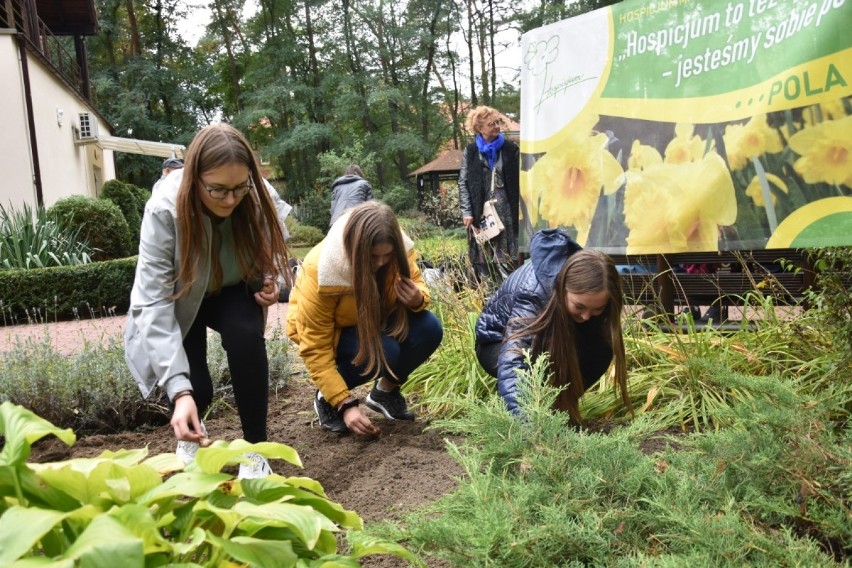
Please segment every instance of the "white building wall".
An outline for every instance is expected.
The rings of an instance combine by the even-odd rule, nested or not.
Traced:
[[[103,182],[115,177],[113,151],[105,151],[93,144],[76,145],[74,128],[79,126],[79,113],[92,112],[88,105],[36,57],[28,52],[27,59],[35,121],[36,142],[40,168],[43,203],[48,207],[61,198],[73,195],[84,195],[96,197]],[[25,202],[35,205],[36,192],[33,180],[33,163],[24,93],[22,69],[14,35],[0,35],[0,71],[4,79],[0,88],[1,100],[12,100],[15,107],[4,115],[12,119],[12,128],[0,128],[0,149],[4,150],[0,156],[6,183],[0,184],[0,200],[17,206]],[[108,125],[92,113],[101,134],[110,135]],[[8,173],[16,173],[13,181]]]
[[[32,101],[35,112],[36,134],[40,164],[44,204],[49,206],[64,197],[77,194],[96,197],[99,186],[95,185],[95,174],[98,169],[101,173],[100,185],[106,179],[103,174],[105,166],[104,151],[91,144],[79,145],[75,143],[74,127],[79,127],[79,113],[92,112],[81,98],[74,95],[66,85],[36,59],[30,57],[30,80],[32,88]],[[100,133],[109,134],[105,124],[98,123]],[[98,118],[92,113],[93,118]]]
[[[3,173],[0,183],[0,204],[8,209],[11,203],[16,208],[26,203],[34,207],[37,201],[30,155],[28,128],[23,86],[20,80],[14,80],[20,77],[20,64],[15,34],[7,33],[0,33],[0,98],[0,104],[5,123],[0,130],[0,169]]]

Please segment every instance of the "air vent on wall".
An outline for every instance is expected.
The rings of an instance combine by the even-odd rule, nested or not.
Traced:
[[[96,141],[98,135],[96,118],[91,113],[85,112],[87,113],[79,113],[79,128],[78,141],[83,142]]]

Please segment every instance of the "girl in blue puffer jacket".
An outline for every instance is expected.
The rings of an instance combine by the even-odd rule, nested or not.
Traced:
[[[553,385],[563,388],[556,402],[556,408],[568,412],[575,423],[582,423],[577,403],[585,390],[595,384],[614,361],[614,382],[626,406],[632,409],[627,393],[625,354],[621,330],[622,294],[619,275],[611,259],[601,252],[583,249],[566,233],[558,228],[538,231],[531,240],[530,261],[511,274],[487,303],[476,324],[476,353],[480,363],[489,374],[497,378],[498,390],[512,414],[519,414],[517,395],[517,371],[527,367],[523,350],[529,350],[534,358],[543,353],[549,353]]]

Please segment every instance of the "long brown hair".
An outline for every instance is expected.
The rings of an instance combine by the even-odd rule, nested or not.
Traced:
[[[550,357],[551,383],[557,387],[566,387],[560,393],[554,405],[559,409],[568,412],[575,423],[582,424],[582,418],[579,412],[578,401],[585,391],[575,346],[576,326],[568,310],[567,293],[581,294],[608,291],[609,300],[602,315],[609,332],[601,339],[608,342],[614,354],[614,366],[615,382],[625,405],[632,411],[626,385],[626,359],[621,327],[621,317],[623,301],[620,279],[612,259],[600,251],[585,249],[575,253],[567,259],[556,278],[551,296],[543,311],[539,315],[523,323],[513,337],[533,335],[532,352],[534,357],[546,352]]]
[[[245,137],[235,128],[226,124],[216,124],[202,128],[190,143],[186,156],[183,175],[176,203],[181,259],[176,282],[183,282],[183,288],[175,293],[175,298],[185,295],[199,278],[198,269],[202,256],[211,246],[210,237],[204,231],[204,208],[198,192],[205,190],[201,186],[201,175],[216,168],[232,164],[245,165],[249,170],[253,188],[232,212],[234,238],[237,257],[243,279],[247,281],[267,275],[283,274],[286,281],[290,272],[281,268],[289,265],[288,251],[274,203],[267,190],[254,155]],[[221,287],[222,272],[218,256],[214,254],[210,256],[214,290]]]
[[[401,277],[411,277],[404,240],[396,217],[390,207],[378,201],[369,201],[352,208],[350,216],[344,228],[344,249],[351,267],[353,294],[357,310],[358,351],[352,362],[356,365],[365,364],[365,373],[374,378],[384,371],[393,376],[384,354],[381,338],[383,332],[401,341],[407,337],[408,329],[407,309],[397,301],[389,302],[390,298],[395,298],[395,283]],[[380,243],[394,246],[391,261],[374,274],[372,267],[372,248]]]

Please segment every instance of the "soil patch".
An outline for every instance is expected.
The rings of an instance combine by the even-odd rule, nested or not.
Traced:
[[[371,420],[383,430],[380,437],[372,439],[351,435],[340,436],[326,432],[318,425],[311,403],[315,390],[307,378],[299,373],[292,376],[285,387],[270,395],[268,431],[270,441],[281,442],[297,450],[304,466],[300,469],[280,460],[271,460],[271,467],[277,474],[306,476],[318,480],[332,500],[358,513],[366,523],[395,519],[436,499],[454,489],[461,470],[446,452],[445,436],[428,428],[429,422],[421,418],[413,422],[391,421],[368,409]],[[103,451],[147,447],[151,455],[175,451],[175,440],[171,428],[167,425],[148,430],[81,437],[73,447],[67,447],[53,437],[34,446],[30,462],[60,461],[78,457],[95,457]],[[232,440],[242,436],[236,410],[222,408],[204,422],[212,439]],[[409,565],[402,560],[391,557],[372,557],[364,561],[363,566],[387,568]],[[448,566],[438,561],[426,560],[431,567]],[[363,399],[368,389],[357,393]]]

